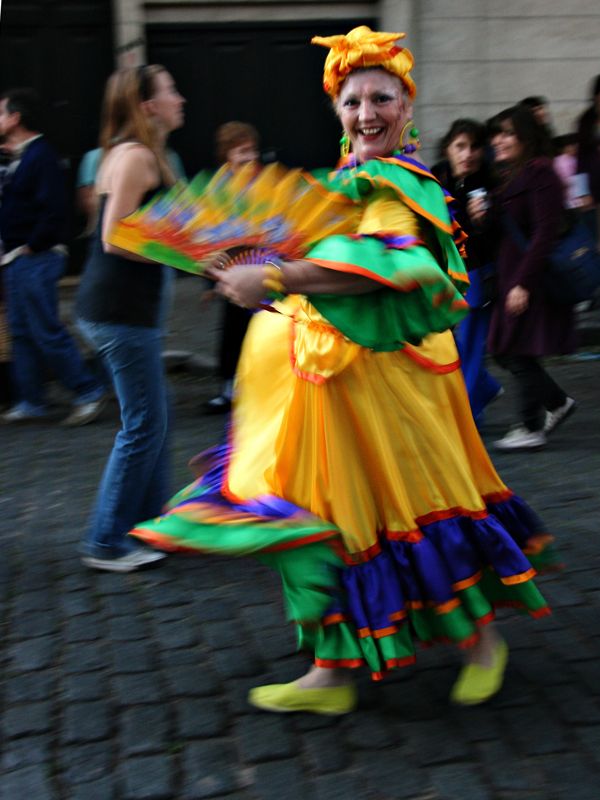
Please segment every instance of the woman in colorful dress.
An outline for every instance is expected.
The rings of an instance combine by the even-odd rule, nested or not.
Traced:
[[[446,639],[464,650],[465,664],[452,691],[452,700],[464,704],[481,703],[500,690],[508,649],[491,625],[496,604],[517,607],[539,617],[549,610],[532,581],[534,569],[529,558],[543,550],[547,539],[537,518],[498,478],[474,426],[451,329],[465,314],[466,271],[453,241],[453,227],[441,187],[425,166],[402,152],[402,133],[411,128],[410,113],[415,87],[411,77],[412,55],[396,43],[404,34],[375,32],[360,26],[346,35],[313,41],[330,48],[323,79],[353,150],[329,182],[329,188],[361,200],[364,209],[356,233],[324,238],[300,261],[234,267],[218,274],[221,293],[240,306],[256,307],[272,289],[281,297],[270,310],[253,315],[236,376],[236,397],[228,442],[194,461],[200,477],[175,497],[163,517],[139,524],[132,534],[162,549],[255,556],[280,571],[289,617],[297,623],[300,647],[311,652],[315,662],[306,675],[293,683],[254,688],[248,702],[267,710],[344,714],[355,708],[357,697],[350,670],[365,664],[377,680],[390,669],[414,663],[416,644]]]

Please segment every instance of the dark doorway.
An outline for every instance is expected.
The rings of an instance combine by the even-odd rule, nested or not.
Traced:
[[[76,158],[87,149],[95,146],[100,106],[104,84],[113,67],[111,0],[3,0],[0,30],[0,85],[5,88],[9,86],[33,86],[39,93],[47,110],[45,131],[65,158]]]
[[[86,150],[96,146],[100,108],[104,84],[113,67],[113,53],[111,0],[3,0],[0,30],[0,87],[31,86],[38,92],[43,102],[44,116],[44,130],[63,158],[71,197],[73,199],[76,171],[81,157]],[[71,260],[70,271],[77,271],[83,257],[83,246],[77,235],[83,222],[72,208],[70,230]]]
[[[277,160],[289,165],[309,168],[334,165],[339,151],[340,128],[321,85],[323,66],[327,50],[310,44],[312,35],[332,35],[351,27],[346,23],[328,21],[309,24],[192,26],[188,25],[148,26],[148,61],[164,64],[172,73],[181,91],[187,99],[185,127],[172,136],[172,145],[180,153],[190,174],[214,164],[214,131],[221,123],[235,119],[253,123],[261,133],[263,154],[270,160]],[[372,24],[373,20],[359,20],[352,24]]]

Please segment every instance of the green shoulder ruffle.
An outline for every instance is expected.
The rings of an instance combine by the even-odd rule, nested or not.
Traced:
[[[458,323],[469,310],[462,296],[468,285],[466,270],[453,239],[455,226],[450,217],[444,195],[439,184],[424,166],[401,158],[378,159],[319,178],[329,189],[370,203],[385,195],[396,197],[418,215],[421,231],[420,241],[404,236],[402,231],[386,229],[379,235],[337,235],[321,240],[306,254],[308,259],[326,268],[363,275],[380,283],[382,288],[366,295],[347,296],[314,294],[308,298],[325,317],[352,341],[375,350],[388,351],[402,348],[404,343],[418,344],[429,333],[444,331]]]

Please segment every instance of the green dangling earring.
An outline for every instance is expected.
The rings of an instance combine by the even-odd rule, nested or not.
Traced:
[[[340,139],[340,154],[341,158],[346,158],[350,151],[350,140],[346,132],[344,131]]]
[[[414,125],[412,120],[409,120],[404,126],[400,134],[399,149],[399,153],[408,155],[415,152],[422,146],[419,138],[420,132],[418,128]],[[408,131],[409,141],[404,145],[404,137],[408,128],[410,128],[409,133]]]

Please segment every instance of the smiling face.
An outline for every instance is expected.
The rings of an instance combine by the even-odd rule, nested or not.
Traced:
[[[446,148],[446,155],[449,162],[452,174],[455,178],[462,179],[478,171],[481,166],[483,155],[483,147],[474,141],[473,137],[467,133],[459,133],[450,143]]]
[[[498,131],[492,136],[491,141],[494,151],[496,161],[503,164],[510,165],[517,164],[523,157],[525,150],[523,143],[519,140],[511,120],[507,119],[502,122]]]
[[[404,95],[402,84],[398,78],[381,69],[370,69],[350,74],[343,84],[336,104],[338,115],[352,144],[352,149],[358,161],[363,162],[378,157],[387,157],[400,147],[400,135],[405,124],[410,119],[411,105]]]

